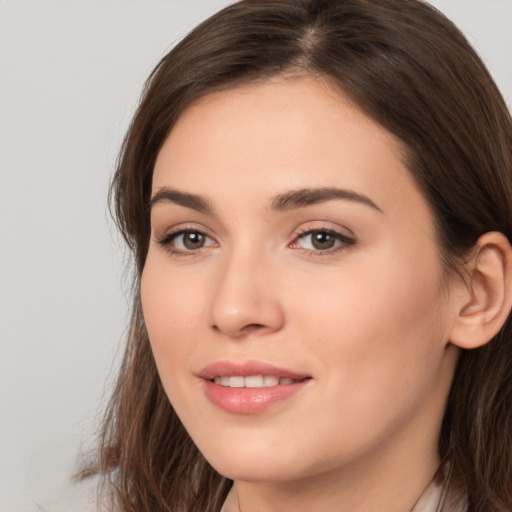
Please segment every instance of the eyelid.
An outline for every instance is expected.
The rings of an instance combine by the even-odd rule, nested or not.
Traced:
[[[217,243],[214,238],[207,233],[207,230],[200,227],[189,225],[181,225],[175,227],[161,235],[155,237],[155,242],[163,248],[164,250],[172,255],[183,256],[197,256],[204,249],[218,244]],[[172,243],[175,239],[188,233],[199,233],[211,242],[196,249],[183,249],[172,246]]]
[[[342,232],[341,228],[337,228],[329,227],[324,224],[318,225],[309,225],[299,229],[290,245],[293,249],[300,249],[311,255],[326,256],[335,254],[346,250],[357,242],[355,235],[347,227],[345,230],[350,232],[350,234],[346,234]],[[315,233],[324,233],[332,236],[335,238],[336,242],[333,247],[324,249],[307,248],[299,246],[299,241]]]

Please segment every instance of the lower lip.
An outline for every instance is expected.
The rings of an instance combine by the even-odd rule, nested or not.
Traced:
[[[239,388],[231,388],[226,386],[222,386],[211,381],[203,381],[206,395],[209,400],[215,405],[224,410],[231,413],[242,414],[255,414],[266,410],[273,404],[296,395],[300,391],[311,382],[311,379],[307,379],[291,384],[285,384],[268,387],[252,388],[245,387]]]

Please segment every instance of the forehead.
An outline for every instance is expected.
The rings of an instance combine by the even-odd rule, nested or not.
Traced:
[[[262,201],[286,189],[313,187],[344,187],[369,195],[384,210],[395,210],[403,200],[404,195],[413,198],[410,205],[402,204],[402,208],[417,206],[428,208],[403,161],[404,150],[399,140],[367,116],[345,96],[323,81],[308,77],[300,79],[278,78],[211,94],[201,99],[183,112],[164,143],[156,161],[153,179],[153,193],[162,187],[176,188],[213,198],[213,202],[239,200]]]

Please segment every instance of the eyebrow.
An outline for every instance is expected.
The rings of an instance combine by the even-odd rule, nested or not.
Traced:
[[[380,207],[369,198],[364,195],[351,190],[335,188],[307,188],[303,189],[293,190],[277,196],[271,201],[271,209],[278,211],[283,211],[310,206],[316,204],[332,200],[339,199],[351,201],[363,204],[383,213]]]
[[[165,187],[161,187],[151,198],[149,207],[152,208],[157,204],[165,202],[169,202],[204,213],[209,214],[213,213],[213,208],[207,200],[199,195],[187,193]]]
[[[335,188],[309,188],[294,190],[275,196],[271,201],[271,210],[276,211],[286,211],[305,207],[337,199],[352,201],[368,206],[382,213],[382,209],[366,196],[351,190]],[[207,214],[212,214],[214,210],[210,202],[202,196],[162,187],[153,196],[150,201],[150,208],[152,208],[157,204],[165,202],[169,202]]]

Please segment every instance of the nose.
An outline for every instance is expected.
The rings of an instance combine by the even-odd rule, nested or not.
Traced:
[[[278,331],[283,327],[285,319],[280,297],[276,268],[269,259],[248,254],[245,251],[237,255],[233,254],[224,264],[219,274],[211,303],[211,326],[217,331],[236,339],[251,335],[265,335]]]

